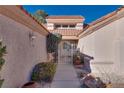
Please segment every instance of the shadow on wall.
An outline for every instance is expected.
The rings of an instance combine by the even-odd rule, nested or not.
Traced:
[[[84,62],[83,65],[83,69],[89,72],[90,74],[91,72],[91,70],[90,61],[94,59],[94,58],[88,55],[81,53],[81,57],[82,57]]]

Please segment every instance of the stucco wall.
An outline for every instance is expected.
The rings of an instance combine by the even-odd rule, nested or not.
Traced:
[[[34,32],[30,29],[23,25],[5,16],[1,15],[0,16],[0,38],[2,38],[3,42],[7,47],[7,55],[5,56],[6,62],[2,69],[1,77],[5,79],[4,83],[2,87],[20,87],[29,80],[31,71],[35,64],[39,63],[40,62],[46,61],[47,57],[46,50],[46,37],[36,32]],[[33,40],[29,39],[29,33],[32,32],[33,32],[36,38],[32,41]]]
[[[102,71],[103,74],[104,72],[111,73],[116,73],[118,75],[124,76],[124,30],[124,18],[121,18],[103,27],[89,35],[84,37],[80,39],[78,44],[78,48],[80,48],[80,51],[84,53],[94,57],[94,60],[92,61],[91,62],[92,71],[95,73],[98,73]]]

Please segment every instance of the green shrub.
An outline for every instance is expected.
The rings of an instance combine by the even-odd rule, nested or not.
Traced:
[[[44,81],[45,82],[51,82],[54,76],[56,69],[56,64],[52,62],[42,62],[44,63],[40,63],[36,65],[35,66],[32,73],[31,80],[33,81],[40,82]]]
[[[2,42],[0,40],[0,69],[1,71],[3,64],[4,66],[5,60],[3,57],[6,53],[6,46],[3,46]],[[4,81],[4,79],[0,79],[0,87],[1,87]]]
[[[78,54],[74,54],[73,57],[73,64],[76,64],[76,61],[80,61],[80,65],[82,63],[81,56],[81,55],[77,53]]]
[[[6,59],[0,58],[0,59],[0,69],[1,71],[3,64],[4,66],[5,60]]]
[[[58,50],[58,45],[60,42],[62,38],[62,35],[57,33],[52,34],[51,32],[49,35],[48,33],[47,40],[47,52],[49,53],[56,52],[57,48]]]
[[[1,88],[4,81],[4,79],[1,79],[0,82],[0,88]]]
[[[51,33],[47,35],[47,43],[46,41],[47,49],[47,53],[54,53],[53,57],[54,57],[53,61],[56,62],[58,61],[57,57],[58,59],[58,45],[62,39],[62,35],[58,33],[54,33],[54,34]],[[48,58],[48,60],[49,60],[49,59]]]
[[[80,64],[83,64],[84,63],[84,59],[83,54],[78,51],[74,53],[73,58],[73,64],[75,64],[76,60],[80,61]]]

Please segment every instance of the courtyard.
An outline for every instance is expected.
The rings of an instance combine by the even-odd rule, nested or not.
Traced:
[[[63,88],[104,88],[119,87],[123,87],[124,81],[124,65],[123,61],[124,59],[123,55],[124,55],[123,49],[124,43],[124,34],[123,30],[124,20],[124,6],[62,6],[25,6],[17,5],[9,6],[5,5],[0,7],[0,71],[0,87],[11,88],[15,87],[16,88]],[[84,9],[88,9],[88,11],[84,11]],[[99,9],[103,10],[101,13]],[[93,11],[97,11],[93,13]]]

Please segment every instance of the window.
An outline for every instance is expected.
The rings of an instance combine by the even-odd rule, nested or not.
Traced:
[[[62,25],[63,28],[67,28],[69,26],[67,25]]]
[[[76,25],[75,24],[69,25],[71,24],[56,24],[55,27],[55,29],[70,29],[68,28],[72,29],[76,27]]]
[[[75,25],[69,25],[70,28],[75,28],[77,26]]]
[[[56,28],[60,28],[62,26],[60,25],[55,25]]]

